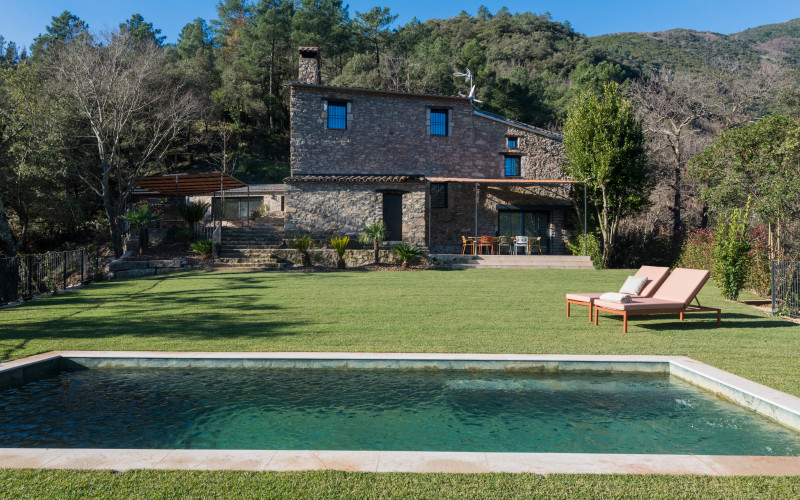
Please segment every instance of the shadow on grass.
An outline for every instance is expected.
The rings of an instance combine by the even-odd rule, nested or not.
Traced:
[[[791,328],[797,326],[791,322],[777,318],[766,318],[762,316],[738,313],[727,313],[723,311],[720,328],[716,326],[716,313],[686,313],[683,323],[673,314],[661,314],[634,316],[629,317],[629,326],[635,326],[654,331],[661,332],[682,330],[756,329]],[[621,315],[600,315],[601,321],[612,320],[622,323],[623,319]]]
[[[163,282],[159,280],[131,283],[119,282],[105,283],[83,293],[66,295],[29,303],[20,309],[14,319],[7,318],[0,333],[0,360],[6,360],[20,355],[32,341],[53,341],[54,348],[69,349],[71,345],[95,341],[98,349],[117,349],[115,341],[109,339],[128,336],[144,348],[149,344],[186,340],[187,344],[200,341],[220,341],[221,347],[237,344],[237,340],[266,340],[299,333],[304,323],[281,311],[285,308],[267,302],[269,286],[265,286],[264,279],[232,277],[219,278],[224,286],[215,285],[200,289],[154,290]]]

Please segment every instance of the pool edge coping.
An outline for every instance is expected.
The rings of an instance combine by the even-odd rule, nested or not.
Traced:
[[[108,449],[0,448],[0,468],[93,469],[129,470],[134,469],[289,471],[329,469],[351,471],[390,472],[482,473],[497,472],[552,474],[557,473],[591,473],[730,475],[800,475],[800,457],[692,455],[454,452],[298,450],[238,450]],[[200,360],[217,359],[382,361],[478,361],[594,363],[666,363],[671,374],[722,396],[795,429],[800,431],[800,398],[782,392],[684,356],[637,355],[486,354],[294,352],[182,352],[160,351],[51,351],[0,364],[0,373],[62,358],[96,358],[181,359]]]

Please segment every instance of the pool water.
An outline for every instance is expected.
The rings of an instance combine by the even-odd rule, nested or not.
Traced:
[[[0,447],[383,450],[519,452],[549,452],[760,455],[800,456],[800,434],[740,406],[728,402],[667,374],[591,373],[542,374],[495,371],[440,370],[290,369],[151,368],[147,369],[95,369],[67,372],[0,392]]]

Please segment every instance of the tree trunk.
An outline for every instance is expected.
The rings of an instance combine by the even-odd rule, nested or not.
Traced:
[[[15,257],[19,247],[15,243],[9,222],[3,205],[2,196],[0,196],[0,253],[8,257]]]
[[[340,269],[346,269],[346,262],[344,258],[340,257],[339,257],[337,261],[337,268]]]
[[[148,228],[144,227],[139,229],[139,254],[143,254],[147,253],[149,245],[149,235]]]
[[[379,263],[379,243],[376,239],[373,243],[374,257],[374,261],[376,264]]]
[[[270,58],[269,69],[269,94],[271,97],[274,96],[273,85],[274,58],[275,46],[275,39],[273,38],[271,46]],[[268,111],[269,117],[269,123],[271,129],[273,126],[273,116],[272,107],[273,101],[271,98]]]

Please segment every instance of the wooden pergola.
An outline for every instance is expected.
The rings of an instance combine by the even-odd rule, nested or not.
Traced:
[[[248,185],[227,174],[212,172],[214,173],[191,174],[174,174],[143,177],[134,190],[134,198],[149,198],[179,196],[212,195],[217,191],[224,191],[229,189],[249,187]]]

